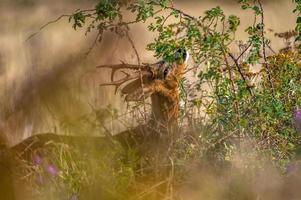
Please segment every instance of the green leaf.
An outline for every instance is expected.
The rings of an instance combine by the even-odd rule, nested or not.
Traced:
[[[229,30],[233,32],[234,32],[238,29],[237,28],[240,24],[240,20],[237,16],[233,15],[230,15],[228,19],[229,26]]]

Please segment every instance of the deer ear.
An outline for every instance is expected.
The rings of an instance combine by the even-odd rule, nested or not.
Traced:
[[[133,92],[126,95],[125,99],[127,102],[134,101],[142,101],[147,98],[152,94],[152,92],[147,90],[148,91],[142,90],[142,89],[141,85],[137,90],[133,91]]]
[[[124,87],[121,91],[123,95],[126,95],[125,99],[127,102],[134,101],[141,101],[145,99],[143,98],[148,98],[152,93],[151,91],[146,88],[149,86],[145,85],[144,86],[144,90],[143,92],[140,79],[139,79],[136,80],[131,82]]]
[[[127,95],[134,92],[140,88],[141,86],[141,80],[139,79],[137,79],[133,81],[124,86],[121,91],[122,94]]]
[[[189,58],[189,54],[187,50],[183,48],[181,48],[177,50],[175,54],[175,57],[176,61],[184,63],[187,63]]]

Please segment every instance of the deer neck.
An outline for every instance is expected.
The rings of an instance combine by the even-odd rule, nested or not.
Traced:
[[[176,89],[171,93],[173,95],[169,96],[164,96],[160,93],[156,93],[152,94],[151,98],[152,104],[152,120],[156,128],[157,127],[158,127],[162,130],[168,131],[168,132],[177,130],[178,126],[177,119],[178,121],[179,111],[179,93],[178,89]]]

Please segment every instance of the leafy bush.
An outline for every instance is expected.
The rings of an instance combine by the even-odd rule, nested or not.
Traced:
[[[162,57],[167,60],[173,60],[173,52],[179,47],[184,47],[191,53],[194,63],[194,68],[199,68],[198,73],[198,93],[205,94],[187,100],[187,95],[182,95],[183,99],[191,106],[203,107],[208,115],[208,120],[199,122],[214,127],[211,136],[218,140],[228,135],[227,139],[222,142],[239,148],[239,143],[246,138],[252,138],[261,143],[257,148],[261,151],[268,151],[274,160],[281,162],[291,157],[298,142],[298,137],[292,123],[294,110],[300,105],[300,80],[299,55],[289,43],[287,51],[276,53],[270,50],[270,41],[265,36],[264,10],[261,1],[239,0],[243,10],[252,10],[255,16],[254,22],[246,28],[249,38],[245,41],[236,41],[235,34],[240,24],[239,17],[232,15],[226,16],[220,6],[205,11],[203,16],[194,17],[173,6],[172,1],[166,0],[152,0],[148,1],[100,1],[93,10],[79,10],[69,17],[74,20],[74,26],[79,23],[77,17],[82,15],[82,25],[88,17],[94,19],[88,28],[89,32],[91,26],[99,32],[98,38],[106,30],[113,31],[122,36],[128,31],[130,24],[144,22],[150,19],[156,20],[149,23],[148,29],[159,34],[152,43],[148,44],[147,49],[154,51],[155,57]],[[133,21],[124,22],[122,16],[125,10],[129,11],[137,18]],[[233,50],[237,43],[240,50],[238,53]],[[295,12],[298,12],[300,2],[296,1],[297,5]],[[185,94],[185,81],[181,92]],[[253,70],[260,64],[260,71]],[[287,39],[296,36],[292,33]],[[166,23],[172,18],[173,23]],[[168,13],[163,15],[163,11]]]
[[[148,30],[158,34],[154,41],[147,45],[147,49],[154,52],[155,57],[162,57],[166,60],[172,61],[175,50],[184,46],[191,54],[194,66],[187,70],[196,69],[197,82],[192,83],[187,79],[181,81],[181,98],[185,106],[181,107],[183,114],[179,120],[182,129],[185,134],[177,140],[173,150],[168,154],[170,162],[166,164],[173,175],[167,174],[174,179],[165,181],[166,176],[156,185],[147,184],[150,190],[140,193],[141,197],[149,193],[154,193],[154,188],[167,184],[170,189],[173,182],[181,181],[190,162],[206,161],[226,165],[234,160],[238,152],[241,156],[257,161],[256,165],[267,161],[283,170],[288,162],[293,159],[300,140],[293,123],[294,112],[301,106],[301,76],[300,55],[298,51],[297,44],[300,39],[300,17],[298,17],[296,31],[274,34],[278,37],[295,40],[294,44],[287,43],[285,48],[276,53],[270,46],[271,41],[266,36],[266,25],[264,21],[264,12],[261,1],[239,0],[242,9],[252,11],[254,15],[254,22],[245,29],[249,37],[244,41],[238,41],[235,36],[237,31],[240,27],[240,20],[238,16],[232,15],[227,16],[219,6],[206,11],[202,16],[192,16],[179,9],[174,7],[171,0],[127,1],[115,1],[101,0],[94,8],[87,10],[78,10],[71,15],[67,15],[74,29],[80,28],[87,24],[87,33],[96,30],[98,34],[95,41],[102,39],[102,34],[107,30],[129,39],[128,32],[131,24],[143,22],[148,23]],[[121,175],[120,180],[126,180],[121,185],[127,185],[132,176],[139,177],[136,166],[132,165],[125,170],[126,176]],[[197,95],[191,97],[187,91],[190,84],[195,84],[194,91]],[[123,21],[123,15],[130,13],[134,17],[134,21]],[[296,0],[297,6],[295,12],[300,12],[301,2]],[[66,174],[67,183],[72,184],[73,176],[69,178]],[[195,109],[204,111],[197,114],[193,113]],[[246,167],[259,169],[249,163]],[[77,192],[77,184],[70,186]],[[76,180],[84,181],[84,178],[76,177]],[[125,163],[119,163],[118,167],[122,167]],[[116,171],[112,171],[112,176],[116,176]],[[121,196],[125,197],[125,193],[120,192]],[[109,171],[105,163],[104,168]],[[171,18],[173,23],[168,23]]]

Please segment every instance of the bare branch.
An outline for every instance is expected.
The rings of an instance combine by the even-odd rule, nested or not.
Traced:
[[[267,73],[270,86],[272,90],[273,95],[275,95],[273,82],[272,81],[271,72],[267,61],[266,50],[265,36],[264,29],[264,12],[262,4],[260,0],[257,0],[258,3],[260,7],[261,13],[260,11],[261,17],[261,23],[262,27],[261,34],[262,43],[262,47],[264,62],[265,62],[264,65],[266,69]]]
[[[29,40],[39,33],[44,29],[51,24],[58,22],[60,20],[65,17],[69,17],[72,15],[68,15],[64,14],[60,16],[54,20],[48,22],[42,26],[40,27],[38,31],[30,35],[25,41],[25,42]]]
[[[228,53],[229,57],[230,56],[234,63],[237,68],[238,71],[241,77],[246,85],[247,88],[251,96],[253,96],[253,93],[249,85],[245,76],[246,75],[244,75],[239,63],[238,62],[238,61],[234,56],[232,53]]]
[[[253,44],[249,43],[248,45],[241,53],[236,59],[238,62],[239,60],[244,54],[251,46]]]
[[[100,39],[101,37],[100,38],[101,34],[102,33],[98,32],[92,44],[89,48],[87,52],[86,51],[85,55],[88,56],[97,44],[97,42],[100,42],[102,40]]]

